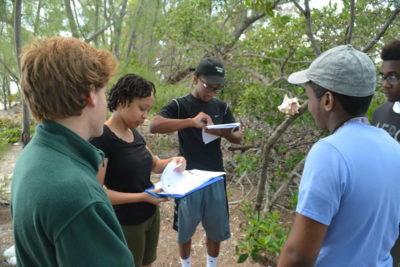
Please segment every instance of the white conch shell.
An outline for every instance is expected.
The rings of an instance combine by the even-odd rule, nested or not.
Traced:
[[[299,110],[299,105],[297,97],[291,98],[288,97],[287,94],[285,94],[284,99],[281,105],[278,106],[278,110],[283,113],[285,114],[292,115],[299,113],[298,108]]]

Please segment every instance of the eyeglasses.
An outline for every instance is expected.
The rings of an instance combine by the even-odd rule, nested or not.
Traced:
[[[382,82],[387,81],[391,86],[395,86],[400,83],[400,75],[396,75],[394,74],[388,76],[382,75],[384,74],[379,74],[382,81]]]
[[[203,87],[209,92],[213,92],[218,93],[222,91],[223,89],[223,85],[222,85],[218,88],[214,88],[207,85],[207,83],[200,78],[199,79]]]

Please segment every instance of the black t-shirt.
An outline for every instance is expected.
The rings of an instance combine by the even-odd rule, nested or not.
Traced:
[[[135,129],[131,129],[134,136],[134,142],[126,142],[118,137],[104,124],[104,131],[102,136],[92,139],[91,143],[104,152],[108,162],[104,183],[107,188],[113,190],[121,192],[140,193],[146,189],[153,186],[150,179],[153,162],[152,154],[147,150],[145,140]],[[119,221],[122,225],[135,225],[143,222],[154,214],[156,207],[150,203],[144,202],[134,203],[118,205],[113,206]]]
[[[400,142],[400,114],[393,111],[393,108],[394,102],[386,102],[380,106],[373,112],[372,119],[372,125],[377,126],[375,127],[381,128],[388,132],[393,138],[399,142]]]
[[[202,129],[198,128],[186,128],[178,131],[180,155],[186,158],[187,162],[187,169],[197,169],[213,171],[224,171],[223,164],[222,153],[220,148],[221,138],[219,138],[205,145],[202,139]],[[214,98],[207,102],[204,102],[196,98],[191,94],[170,101],[159,113],[162,117],[174,119],[178,119],[193,118],[201,112],[208,114],[212,119],[214,124],[234,123],[235,120],[228,106],[224,101]]]

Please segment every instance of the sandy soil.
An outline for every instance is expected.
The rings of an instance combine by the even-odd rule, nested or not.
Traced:
[[[0,266],[9,266],[2,257],[4,251],[8,248],[13,245],[13,239],[12,224],[11,220],[9,207],[8,203],[9,199],[9,195],[5,194],[4,198],[0,198],[0,261]],[[7,184],[5,190],[9,192],[9,180],[6,178],[12,177],[12,174],[16,160],[22,148],[22,145],[12,145],[9,151],[3,157],[0,162],[0,183],[3,189],[3,185]]]

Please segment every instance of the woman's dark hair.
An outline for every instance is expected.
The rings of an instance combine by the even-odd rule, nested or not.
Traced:
[[[381,59],[384,60],[400,60],[400,40],[395,39],[388,43],[384,46],[381,52]]]
[[[108,96],[108,107],[111,112],[117,109],[118,105],[125,106],[132,102],[135,97],[143,98],[148,97],[153,93],[155,96],[156,90],[155,85],[151,82],[138,75],[131,73],[133,74],[127,74],[120,78],[117,82],[111,89]]]
[[[357,97],[349,96],[337,93],[327,89],[311,81],[311,82],[308,83],[313,90],[318,100],[320,100],[324,94],[328,91],[330,91],[333,95],[340,103],[343,108],[347,114],[354,116],[358,116],[363,115],[367,112],[369,106],[372,99],[373,95],[372,95],[365,97]]]

